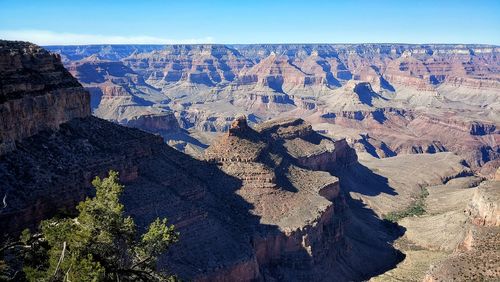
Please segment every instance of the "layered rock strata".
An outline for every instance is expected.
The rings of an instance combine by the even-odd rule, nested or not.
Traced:
[[[350,240],[351,231],[360,227],[350,222],[348,208],[340,190],[338,179],[327,172],[313,171],[313,168],[332,172],[336,169],[356,163],[356,153],[341,140],[339,145],[334,141],[323,137],[312,130],[310,125],[300,119],[288,119],[265,122],[253,128],[249,127],[245,118],[240,117],[235,120],[228,132],[205,151],[205,159],[216,164],[227,174],[242,180],[242,187],[235,192],[252,206],[251,213],[259,217],[261,223],[279,228],[280,234],[263,229],[259,229],[253,245],[255,249],[257,262],[266,272],[286,280],[314,279],[319,281],[335,277],[339,280],[350,279],[362,279],[363,274],[357,277],[345,272],[344,268],[352,267],[360,262],[362,255],[354,253],[350,249],[357,249],[365,239]],[[398,261],[397,253],[389,251],[380,246],[379,255],[393,261]],[[381,265],[374,264],[365,267],[367,272],[376,272]],[[308,147],[308,151],[301,150]],[[337,260],[342,256],[342,261]],[[368,253],[372,251],[367,248]]]
[[[15,142],[35,134],[42,130],[51,129],[57,129],[59,125],[74,118],[90,116],[89,94],[84,90],[76,79],[70,75],[61,63],[59,55],[53,55],[40,47],[29,43],[0,41],[0,131],[0,154],[10,151],[15,149]]]
[[[94,115],[123,124],[142,115],[149,116],[173,111],[181,128],[199,132],[224,132],[229,128],[233,117],[240,113],[246,114],[253,124],[277,117],[300,117],[316,125],[325,123],[337,126],[337,132],[357,131],[349,145],[378,157],[451,151],[460,155],[475,172],[483,171],[486,177],[490,172],[481,168],[499,159],[500,83],[498,53],[498,46],[480,45],[463,45],[351,44],[259,44],[255,45],[83,46],[54,46],[49,49],[62,54],[69,69],[92,94]],[[160,131],[135,122],[129,125],[155,132]]]

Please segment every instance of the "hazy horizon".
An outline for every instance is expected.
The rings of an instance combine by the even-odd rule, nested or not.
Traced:
[[[228,46],[267,45],[399,45],[420,46],[433,45],[454,46],[461,45],[468,46],[472,45],[483,46],[488,46],[499,47],[500,44],[469,43],[416,43],[394,42],[371,42],[349,43],[348,42],[342,43],[343,42],[335,43],[322,42],[316,43],[296,43],[285,42],[281,43],[179,43],[163,44],[155,43],[151,44],[137,43],[126,43],[110,44],[106,43],[88,44],[59,44],[39,45],[41,46],[52,47],[65,46],[69,47],[74,46],[131,46],[129,45],[138,46],[171,46],[194,45],[215,45]],[[4,40],[1,37],[0,40]]]

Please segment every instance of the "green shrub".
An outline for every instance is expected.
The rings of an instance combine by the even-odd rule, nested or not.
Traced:
[[[416,200],[415,200],[406,208],[400,211],[397,211],[391,212],[383,216],[383,219],[393,222],[397,222],[402,219],[406,217],[413,216],[419,216],[425,214],[426,210],[425,209],[425,200],[426,198],[429,194],[427,189],[425,188],[421,188],[421,192],[418,196]]]

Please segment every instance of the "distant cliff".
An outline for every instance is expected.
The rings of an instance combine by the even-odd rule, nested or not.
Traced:
[[[451,151],[461,156],[473,170],[490,176],[492,164],[500,158],[500,66],[498,46],[470,44],[278,44],[224,45],[218,44],[194,45],[144,45],[49,46],[49,49],[61,55],[70,71],[92,94],[92,111],[96,116],[127,125],[166,135],[181,128],[193,133],[226,131],[237,114],[245,114],[253,124],[274,118],[299,117],[325,129],[325,133],[343,137],[359,151],[365,151],[376,157]],[[195,142],[193,138],[177,136],[173,139],[181,150],[189,143],[202,151],[211,141]],[[171,125],[167,128],[159,124],[164,122]]]
[[[102,60],[123,61],[126,65],[139,72],[151,85],[158,87],[184,81],[209,85],[223,85],[228,82],[238,82],[238,84],[260,84],[290,94],[294,88],[311,91],[317,86],[337,87],[350,79],[358,79],[370,82],[378,88],[394,89],[394,84],[412,85],[423,90],[428,90],[442,84],[458,85],[463,84],[475,87],[499,87],[497,57],[500,50],[498,46],[485,45],[393,44],[265,44],[243,45],[147,45],[143,46],[129,45],[58,46],[48,46],[49,50],[62,54],[68,62],[81,60],[93,55]]]

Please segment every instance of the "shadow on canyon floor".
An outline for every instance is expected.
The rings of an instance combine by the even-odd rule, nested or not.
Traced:
[[[169,141],[180,142],[186,144],[191,144],[199,147],[203,149],[209,148],[208,147],[208,145],[201,142],[197,139],[191,136],[188,131],[184,129],[180,129],[179,132],[173,133],[165,133],[161,134],[165,141]]]
[[[349,167],[341,169],[332,174],[340,178],[341,187],[343,187],[344,191],[360,193],[369,196],[375,196],[384,193],[390,195],[399,195],[389,184],[387,178],[378,174],[362,164],[358,162]]]
[[[273,264],[287,264],[285,257],[300,258],[310,257],[299,241],[288,240],[292,246],[279,245],[279,240],[285,240],[286,235],[275,226],[261,223],[260,217],[251,213],[254,206],[236,193],[242,187],[242,181],[225,173],[214,164],[201,161],[169,148],[160,148],[154,153],[156,157],[140,164],[138,172],[140,178],[128,184],[123,199],[127,210],[136,220],[139,225],[144,227],[156,217],[168,217],[170,222],[174,224],[180,234],[180,240],[161,258],[160,265],[169,269],[184,279],[204,278],[218,280],[234,271],[243,280],[257,279],[261,273],[265,276],[267,266]],[[278,241],[276,247],[271,244]]]

